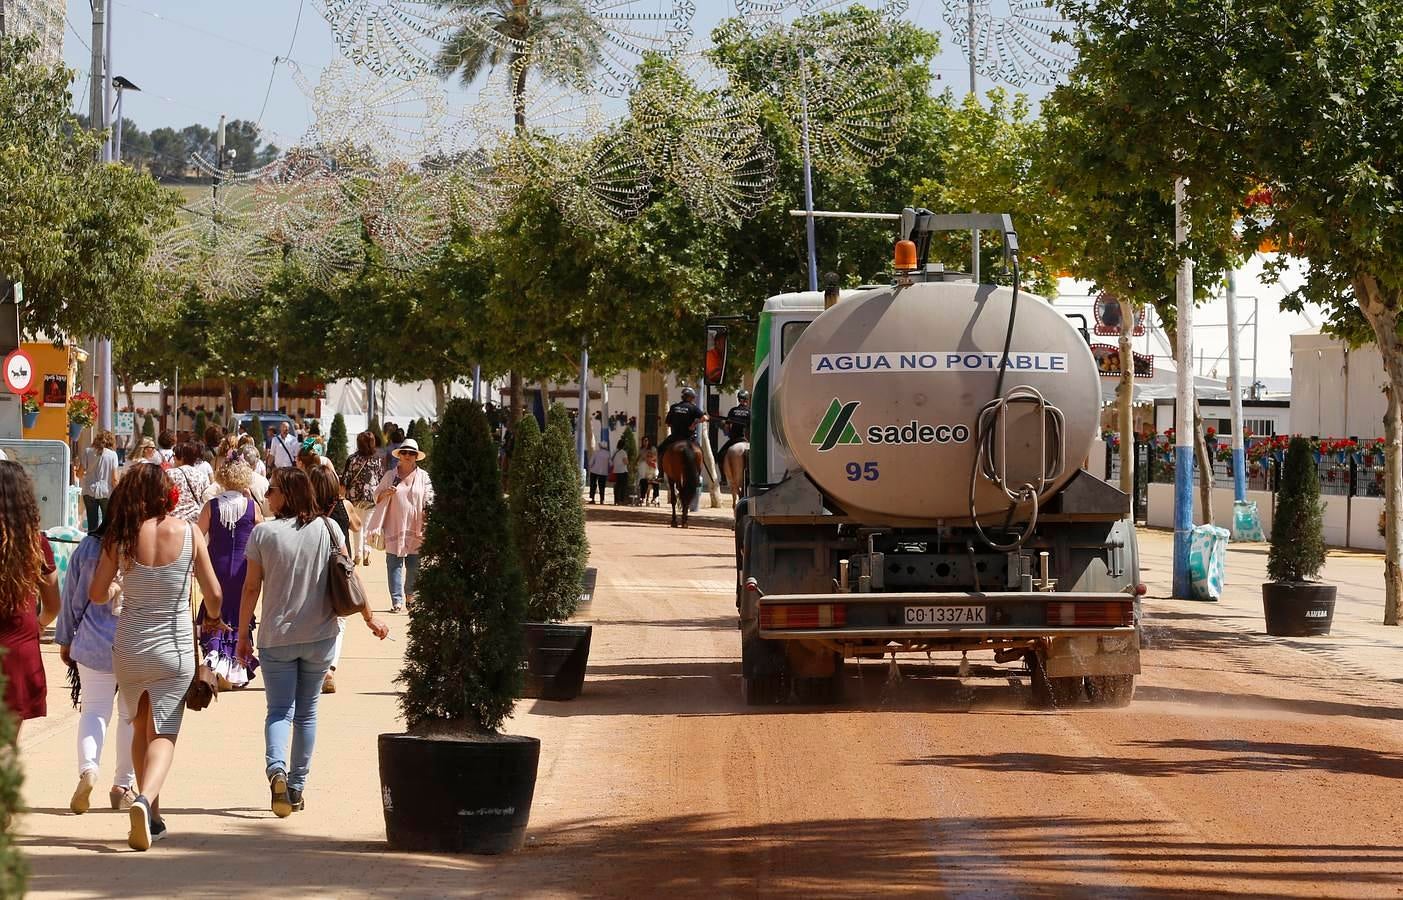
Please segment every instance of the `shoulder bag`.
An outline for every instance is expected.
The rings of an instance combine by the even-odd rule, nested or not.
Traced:
[[[185,707],[193,711],[203,711],[218,697],[218,678],[209,667],[202,664],[198,628],[195,623],[192,610],[192,640],[195,663],[195,674],[185,696]],[[192,573],[196,551],[193,544],[192,534],[191,558],[186,580],[187,587]]]
[[[323,516],[322,520],[327,530],[330,544],[328,580],[328,601],[332,611],[339,618],[361,613],[368,605],[363,586],[358,577],[354,563],[336,543],[331,522]]]

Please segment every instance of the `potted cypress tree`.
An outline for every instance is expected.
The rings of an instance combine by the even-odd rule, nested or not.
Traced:
[[[348,446],[348,436],[344,418],[342,414],[336,412],[331,426],[329,440],[326,450],[326,455],[330,458],[338,473],[343,469],[349,453]]]
[[[21,789],[24,780],[17,745],[19,724],[8,708],[0,704],[0,791],[0,897],[23,897],[26,892],[28,866],[15,839],[14,818],[23,809]],[[4,691],[5,677],[0,671],[0,693]]]
[[[528,415],[520,424],[512,471],[513,530],[529,592],[524,636],[527,667],[522,696],[533,699],[574,700],[582,690],[593,627],[566,623],[579,605],[588,552],[580,480],[568,415],[551,414],[545,432],[536,438],[536,421]]]
[[[435,435],[433,430],[426,419],[420,417],[417,421],[417,426],[415,430],[415,438],[422,452],[431,456],[433,451]]]
[[[526,590],[508,524],[507,507],[500,488],[495,448],[481,406],[461,398],[447,404],[431,468],[436,497],[427,515],[414,617],[409,620],[405,664],[397,681],[407,733],[380,734],[377,746],[388,845],[399,851],[498,853],[519,849],[524,842],[539,760],[538,739],[499,733],[514,705],[520,681],[521,625],[526,609]]]
[[[1327,558],[1322,531],[1322,507],[1319,491],[1319,478],[1313,451],[1307,438],[1297,436],[1290,440],[1285,458],[1272,529],[1267,572],[1271,580],[1261,585],[1267,633],[1279,636],[1308,636],[1329,634],[1331,628],[1336,597],[1336,586],[1314,581]]]
[[[154,441],[157,436],[154,415],[149,411],[145,413],[142,428],[142,437],[150,439]]]

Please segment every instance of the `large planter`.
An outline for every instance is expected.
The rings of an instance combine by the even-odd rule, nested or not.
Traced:
[[[1331,628],[1336,598],[1336,586],[1318,583],[1267,582],[1262,585],[1263,604],[1267,633],[1274,636],[1291,636],[1295,637],[1329,635]]]
[[[526,623],[523,627],[523,638],[525,647],[522,697],[532,699],[557,700],[572,700],[579,696],[583,686],[593,626],[585,625]]]
[[[379,767],[387,840],[392,851],[497,854],[519,850],[524,844],[539,762],[540,741],[532,737],[498,734],[462,737],[422,736],[398,733],[378,735]]]

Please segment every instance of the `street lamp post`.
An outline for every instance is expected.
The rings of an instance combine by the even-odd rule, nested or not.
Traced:
[[[1175,479],[1174,502],[1173,597],[1184,599],[1190,598],[1189,560],[1193,525],[1192,502],[1194,467],[1193,413],[1194,391],[1192,320],[1193,312],[1193,261],[1186,256],[1180,264],[1176,281],[1178,363],[1175,417]],[[1174,188],[1176,249],[1183,253],[1188,239],[1189,222],[1187,218],[1185,181],[1176,177]]]

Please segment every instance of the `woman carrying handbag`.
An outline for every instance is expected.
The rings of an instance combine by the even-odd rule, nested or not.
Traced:
[[[238,655],[243,659],[253,655],[248,631],[261,597],[262,609],[256,637],[265,681],[265,772],[269,785],[271,810],[281,818],[306,807],[304,794],[315,743],[318,700],[333,659],[339,628],[329,597],[333,556],[345,552],[342,533],[322,516],[307,472],[289,467],[274,471],[267,494],[272,519],[255,526],[247,547],[248,564],[240,610]],[[359,610],[369,630],[383,641],[389,628],[364,605]]]

